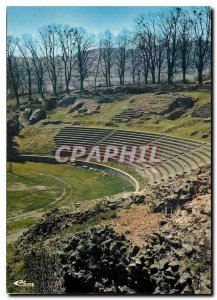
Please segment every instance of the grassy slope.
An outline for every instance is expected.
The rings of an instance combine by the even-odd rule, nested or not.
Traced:
[[[117,128],[128,130],[143,131],[170,135],[180,137],[190,138],[204,141],[200,136],[209,132],[211,127],[210,123],[204,123],[202,119],[190,117],[190,110],[182,117],[174,121],[167,120],[160,116],[155,116],[150,120],[142,121],[136,120],[129,123],[119,123]],[[45,154],[49,155],[54,144],[53,142],[53,138],[64,125],[63,124],[57,125],[51,125],[43,126],[41,122],[31,126],[27,124],[21,132],[19,137],[16,137],[16,142],[18,143],[20,152],[44,155]],[[106,103],[101,106],[101,113],[97,115],[87,116],[81,116],[77,117],[67,113],[70,108],[59,108],[53,111],[48,114],[49,120],[54,121],[58,120],[68,122],[81,121],[81,126],[96,127],[105,127],[105,123],[111,121],[112,117],[127,107],[132,107],[136,106],[136,103],[130,103],[132,96],[135,100],[135,96],[123,95],[122,97],[112,103]],[[192,92],[183,92],[183,94],[199,98],[194,107],[199,107],[209,102],[211,97],[210,92],[206,91],[194,91]]]

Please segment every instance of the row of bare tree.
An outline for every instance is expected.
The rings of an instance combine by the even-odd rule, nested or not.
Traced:
[[[83,29],[70,26],[56,25],[50,25],[39,29],[37,39],[27,34],[19,38],[7,36],[7,67],[8,91],[16,97],[18,105],[20,94],[28,94],[31,101],[33,93],[39,93],[43,99],[46,85],[51,84],[53,94],[58,95],[60,81],[68,94],[71,86],[78,82],[82,91],[85,80],[91,77],[96,88],[97,83],[104,81],[106,86],[111,86],[113,79],[119,77],[119,85],[125,85],[127,73],[130,78],[132,84],[140,84],[142,79],[146,85],[151,80],[152,84],[161,82],[162,73],[167,74],[167,82],[172,84],[175,74],[182,73],[182,81],[186,84],[186,74],[191,70],[197,70],[199,84],[203,79],[203,72],[206,67],[210,69],[211,51],[211,9],[207,7],[201,7],[191,11],[180,8],[173,8],[164,12],[155,18],[142,16],[138,17],[134,32],[122,31],[116,38],[108,31],[96,38],[95,36],[88,33]]]

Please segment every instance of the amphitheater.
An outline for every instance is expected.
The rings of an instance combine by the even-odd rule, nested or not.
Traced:
[[[152,146],[156,146],[158,150],[158,158],[160,159],[160,163],[151,164],[125,161],[124,164],[133,169],[143,178],[146,180],[148,185],[154,185],[174,178],[186,173],[190,173],[200,167],[209,165],[211,161],[211,146],[204,142],[200,142],[188,139],[178,138],[169,136],[150,133],[107,129],[77,127],[73,126],[69,126],[60,130],[60,131],[54,139],[55,145],[53,152],[54,153],[57,148],[64,145],[81,145],[87,148],[97,145],[104,149],[108,145],[121,145],[139,146],[143,145]],[[69,157],[71,153],[65,151],[64,155]]]
[[[14,284],[14,278],[26,278],[36,286],[29,292],[33,294],[81,294],[85,293],[96,294],[209,294],[211,289],[210,269],[211,263],[211,161],[212,149],[208,139],[211,134],[211,117],[210,94],[202,91],[196,106],[186,110],[184,115],[175,120],[168,120],[160,114],[170,103],[172,95],[162,98],[155,94],[145,94],[138,97],[133,96],[110,103],[102,103],[98,115],[79,115],[70,112],[73,107],[59,108],[47,112],[47,121],[41,120],[33,125],[25,123],[20,136],[16,136],[19,147],[19,153],[14,155],[14,172],[8,174],[9,191],[8,196],[9,211],[7,241],[13,251],[8,251],[9,259],[9,291],[19,293]],[[129,152],[135,147],[147,146],[145,162],[139,161],[141,152],[135,152],[135,160],[125,159],[122,163],[118,155],[111,157],[107,163],[102,159],[107,150],[107,146],[125,147]],[[73,146],[83,146],[87,151],[84,156],[79,157],[73,162],[59,163],[55,158],[56,150],[62,146],[60,157],[71,159]],[[101,162],[96,162],[94,155],[90,161],[85,160],[95,145],[99,147]],[[91,109],[98,101],[86,99],[87,109]],[[149,160],[154,146],[158,161],[154,162]],[[25,266],[20,271],[20,265]],[[117,279],[113,280],[117,273]]]

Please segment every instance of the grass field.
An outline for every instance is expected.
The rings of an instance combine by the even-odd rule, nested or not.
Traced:
[[[8,222],[8,231],[12,232],[18,229],[28,227],[34,223],[34,219],[37,215],[36,212],[40,211],[44,212],[48,209],[57,206],[75,208],[75,203],[89,202],[87,200],[96,199],[105,196],[113,195],[120,192],[127,191],[132,191],[135,189],[129,183],[112,174],[88,169],[84,169],[80,167],[74,167],[67,165],[58,165],[42,163],[34,163],[29,162],[25,163],[13,163],[13,173],[7,173],[7,214],[9,219],[13,220],[12,222]]]

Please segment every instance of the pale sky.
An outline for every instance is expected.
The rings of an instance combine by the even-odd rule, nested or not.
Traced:
[[[164,10],[170,9],[172,7],[157,7],[145,6],[141,7],[137,6],[133,7],[125,7],[121,6],[113,7],[112,6],[108,7],[103,6],[99,7],[75,7],[71,6],[67,7],[61,6],[30,6],[18,7],[12,6],[7,8],[7,23],[8,35],[14,35],[19,36],[25,33],[36,34],[38,28],[54,23],[61,24],[67,24],[73,26],[79,26],[96,35],[109,29],[115,35],[124,29],[132,30],[134,28],[135,20],[141,14],[156,16]]]

